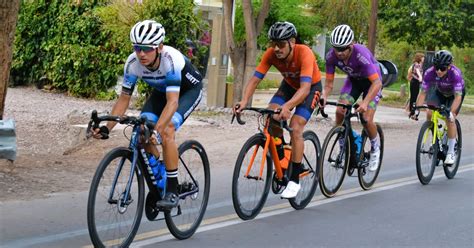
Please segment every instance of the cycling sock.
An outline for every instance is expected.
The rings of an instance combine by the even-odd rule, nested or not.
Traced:
[[[167,192],[171,192],[172,193],[177,194],[178,180],[177,176],[178,176],[177,168],[173,170],[166,170],[167,174],[167,186],[166,188]]]
[[[454,154],[454,150],[456,142],[456,139],[448,139],[448,153],[450,153]]]
[[[302,169],[302,164],[300,163],[292,162],[292,172],[290,178],[290,180],[296,183],[299,183],[299,174],[301,173]]]
[[[371,145],[371,151],[375,151],[379,150],[379,139],[377,135],[374,139],[370,139]]]

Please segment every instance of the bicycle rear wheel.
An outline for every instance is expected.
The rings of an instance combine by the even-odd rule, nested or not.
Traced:
[[[165,211],[165,218],[168,228],[174,237],[178,239],[186,239],[192,236],[200,225],[206,210],[209,198],[210,184],[210,171],[208,157],[203,147],[199,142],[192,140],[188,140],[181,144],[178,150],[180,155],[178,166],[178,177],[179,185],[178,192],[180,198],[178,207],[169,211]]]
[[[139,227],[143,212],[144,202],[144,179],[138,172],[138,166],[133,173],[131,173],[132,157],[132,152],[127,148],[115,148],[104,156],[98,167],[92,181],[89,193],[87,209],[87,217],[89,233],[91,240],[95,247],[105,247],[109,246],[120,247],[128,247],[133,240]],[[131,179],[132,182],[128,197],[125,199],[127,184]]]
[[[232,197],[234,209],[239,217],[244,220],[252,219],[260,213],[268,196],[271,183],[272,174],[272,160],[268,153],[263,155],[263,150],[265,143],[265,137],[261,134],[256,134],[248,139],[240,151],[234,168],[232,184]],[[263,157],[266,159],[266,163],[262,168],[261,165]],[[261,178],[260,174],[261,169],[263,169]]]
[[[416,165],[417,175],[420,182],[424,185],[428,184],[431,180],[434,173],[435,167],[438,163],[437,155],[439,150],[437,139],[433,145],[433,141],[434,137],[433,132],[433,122],[427,120],[421,127],[417,142],[416,155]]]
[[[364,166],[358,169],[358,177],[359,183],[362,189],[368,190],[372,187],[376,180],[379,174],[382,164],[384,148],[384,134],[382,129],[380,125],[376,124],[380,147],[380,151],[379,164],[377,170],[373,171],[368,170],[367,166]],[[360,158],[362,162],[367,164],[370,158],[371,144],[366,130],[364,130],[362,135],[363,139],[362,148],[363,146],[363,151]]]
[[[459,122],[457,119],[455,120],[457,131],[456,143],[455,147],[456,159],[454,164],[450,166],[445,165],[443,166],[444,172],[447,178],[450,179],[454,178],[456,174],[459,167],[461,155],[462,147],[462,136],[461,127]]]
[[[319,164],[318,160],[321,152],[320,142],[316,134],[312,131],[308,130],[303,133],[304,143],[304,150],[303,159],[302,163],[303,171],[300,175],[300,182],[301,188],[296,197],[289,199],[289,202],[292,207],[297,210],[304,209],[310,202],[317,188],[319,176]]]
[[[329,132],[326,137],[322,148],[320,160],[320,177],[319,182],[322,194],[327,197],[333,197],[341,187],[343,181],[349,165],[349,155],[350,153],[349,138],[345,137],[345,128],[340,126],[336,127],[333,127]],[[345,141],[340,141],[340,139],[345,139]]]

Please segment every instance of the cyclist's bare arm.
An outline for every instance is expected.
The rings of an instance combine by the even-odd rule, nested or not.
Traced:
[[[332,91],[333,87],[334,79],[334,74],[331,75],[327,74],[326,73],[326,78],[325,80],[323,93],[322,100],[323,98],[325,102],[326,100]]]
[[[311,83],[304,82],[306,83],[300,83],[300,87],[289,101],[288,101],[284,104],[289,108],[287,109],[292,109],[303,102],[308,95],[310,91],[311,85]]]
[[[258,84],[261,82],[261,79],[255,76],[253,76],[249,81],[246,87],[245,88],[243,97],[241,101],[237,103],[240,107],[241,108],[236,110],[234,106],[234,110],[238,113],[240,113],[240,109],[243,108],[246,107],[247,104],[249,100],[254,93]]]
[[[420,92],[416,102],[416,106],[422,106],[424,104],[426,96],[426,92],[422,90],[420,90]]]
[[[453,101],[453,102],[451,106],[451,110],[450,108],[451,113],[453,113],[456,118],[457,113],[458,115],[457,110],[458,110],[460,105],[462,101],[462,95],[456,94]]]

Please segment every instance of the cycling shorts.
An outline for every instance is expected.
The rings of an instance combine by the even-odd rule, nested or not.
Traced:
[[[198,105],[202,98],[202,87],[193,87],[186,91],[180,93],[177,111],[173,115],[171,120],[175,127],[175,130],[178,130],[184,122]],[[141,116],[146,116],[148,120],[149,120],[156,124],[167,102],[166,93],[155,90],[153,90],[152,94],[147,100],[142,109]]]
[[[455,96],[454,94],[450,96],[446,96],[436,89],[436,87],[430,87],[430,89],[427,94],[426,100],[426,104],[432,106],[437,106],[444,105],[450,109],[454,100]],[[457,115],[460,111],[465,94],[465,88],[462,93],[462,98],[461,103],[455,113]]]
[[[372,84],[368,78],[355,78],[347,77],[343,86],[340,92],[340,100],[347,100],[350,104],[354,104],[362,93],[363,95],[363,100],[368,95],[369,89]],[[382,89],[380,89],[375,98],[369,103],[368,108],[371,109],[376,109],[377,106],[382,96]]]
[[[311,115],[318,104],[322,89],[321,83],[317,82],[316,84],[311,85],[310,92],[303,102],[296,106],[295,113],[293,114],[303,117],[307,122],[311,116]],[[293,97],[297,90],[292,87],[283,79],[279,88],[272,98],[270,103],[277,104],[281,106],[288,101]]]

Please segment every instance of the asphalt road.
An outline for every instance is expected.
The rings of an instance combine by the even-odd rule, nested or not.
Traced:
[[[205,218],[198,232],[188,240],[178,241],[169,234],[163,221],[151,223],[144,219],[132,246],[139,247],[340,247],[473,247],[474,227],[474,143],[474,132],[470,131],[463,132],[464,144],[460,170],[453,180],[446,180],[441,168],[437,168],[435,176],[430,184],[426,186],[421,185],[416,177],[414,148],[417,134],[416,129],[391,135],[391,129],[399,123],[406,122],[406,117],[397,110],[381,107],[376,116],[386,127],[386,150],[382,170],[376,185],[369,191],[360,190],[356,177],[346,178],[343,187],[336,197],[329,199],[324,198],[318,190],[313,200],[305,210],[294,211],[286,201],[271,193],[262,213],[253,221],[241,221],[234,212],[230,193],[232,170],[234,161],[226,160],[221,162],[229,164],[212,169],[211,195]],[[0,247],[91,247],[87,229],[86,214],[87,192],[55,194],[45,200],[0,202]]]

